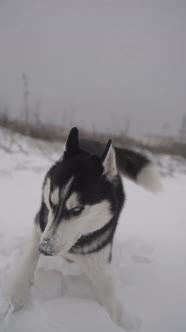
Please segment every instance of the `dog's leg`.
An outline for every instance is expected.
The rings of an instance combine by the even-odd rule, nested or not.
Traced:
[[[37,225],[35,223],[34,226],[32,240],[30,246],[25,254],[21,263],[19,267],[11,289],[10,300],[15,310],[19,309],[19,307],[23,306],[27,301],[29,297],[30,292],[30,288],[34,278],[34,274],[39,258],[39,252],[38,248],[40,236],[40,232]]]
[[[95,290],[98,301],[100,303],[104,306],[108,313],[111,319],[118,325],[123,328],[127,330],[134,330],[140,327],[141,323],[139,319],[131,316],[123,307],[116,293],[115,286],[110,265],[104,260],[100,254],[93,254],[85,258],[84,263],[82,259],[80,264],[83,271],[89,278]]]

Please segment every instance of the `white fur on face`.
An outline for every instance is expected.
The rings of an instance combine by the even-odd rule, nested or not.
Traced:
[[[48,218],[47,225],[45,229],[44,233],[42,233],[41,240],[42,241],[45,232],[48,232],[51,227],[54,220],[53,211],[50,205],[49,198],[50,194],[50,190],[51,184],[50,178],[47,178],[45,185],[44,183],[43,192],[43,199],[45,204],[47,208],[49,213],[48,214]]]
[[[50,199],[49,201],[51,186],[51,181],[49,177],[48,177],[44,185],[43,190],[43,199],[46,206],[48,210],[48,219],[46,227],[40,238],[40,246],[50,251],[56,251],[58,247],[58,244],[56,248],[56,245],[57,241],[56,240],[56,235],[54,231],[54,217],[53,210],[50,204]],[[73,180],[72,176],[70,179],[62,189],[61,195],[61,199],[64,200],[67,194],[71,184]],[[56,188],[51,195],[51,199],[54,204],[59,202],[59,188]]]
[[[67,199],[66,204],[66,208],[69,210],[75,208],[79,203],[78,194],[74,192],[75,193],[71,193],[73,194]]]
[[[47,179],[44,185],[43,190],[43,199],[45,204],[50,211],[49,194],[50,196],[50,184],[51,186],[50,182],[50,178],[47,178]]]
[[[50,178],[47,178],[46,182],[43,189],[43,199],[45,204],[47,208],[49,213],[48,216],[47,227],[46,225],[45,231],[48,231],[51,227],[54,220],[53,211],[50,205],[49,197],[50,195],[50,191],[51,183]],[[41,241],[42,240],[43,236],[45,232],[44,232],[41,237]]]
[[[108,201],[105,200],[92,206],[88,205],[85,206],[83,212],[78,216],[71,217],[70,221],[64,219],[55,229],[50,222],[50,226],[47,226],[41,238],[41,242],[43,241],[50,247],[51,247],[54,255],[60,252],[63,253],[69,251],[70,249],[75,243],[82,235],[86,235],[99,229],[105,226],[110,220],[112,216],[110,209],[110,205]]]
[[[55,188],[51,195],[51,200],[54,205],[57,205],[59,202],[59,188]]]
[[[49,177],[48,177],[44,185],[43,190],[43,198],[44,202],[47,207],[49,211],[51,210],[50,201],[49,199],[51,190],[51,181]],[[51,200],[56,206],[59,202],[59,189],[57,186],[51,194]],[[73,180],[73,177],[70,178],[70,179],[62,189],[62,194],[61,192],[62,199],[66,199],[65,198],[67,194],[71,184]]]

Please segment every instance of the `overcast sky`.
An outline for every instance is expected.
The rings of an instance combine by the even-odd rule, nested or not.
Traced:
[[[112,131],[119,131],[125,128],[126,118],[130,118],[130,126],[132,133],[137,134],[145,132],[161,132],[163,127],[172,134],[176,132],[181,120],[182,115],[186,112],[186,1],[173,0],[133,0],[83,0],[0,0],[0,105],[7,105],[13,114],[20,114],[23,106],[22,72],[26,72],[29,78],[30,100],[30,107],[32,111],[40,103],[43,118],[48,121],[66,123],[71,120],[74,124]],[[165,123],[169,124],[170,128],[166,129]]]

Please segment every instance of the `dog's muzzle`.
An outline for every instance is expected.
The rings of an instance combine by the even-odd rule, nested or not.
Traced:
[[[39,246],[39,252],[44,255],[47,256],[51,256],[55,255],[55,251],[52,245],[51,246],[51,242],[47,239],[46,239],[42,241]]]

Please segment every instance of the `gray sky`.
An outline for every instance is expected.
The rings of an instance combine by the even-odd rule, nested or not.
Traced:
[[[54,122],[65,121],[87,126],[112,131],[119,131],[125,128],[126,118],[130,118],[131,131],[135,134],[146,132],[161,132],[164,123],[169,123],[170,133],[175,133],[180,123],[182,114],[186,113],[186,1],[173,0],[143,0],[139,1],[109,0],[0,0],[0,105],[7,104],[12,113],[20,114],[23,102],[22,72],[26,72],[29,77],[30,99],[30,107],[34,109],[36,104],[40,101],[42,116],[47,120]]]

